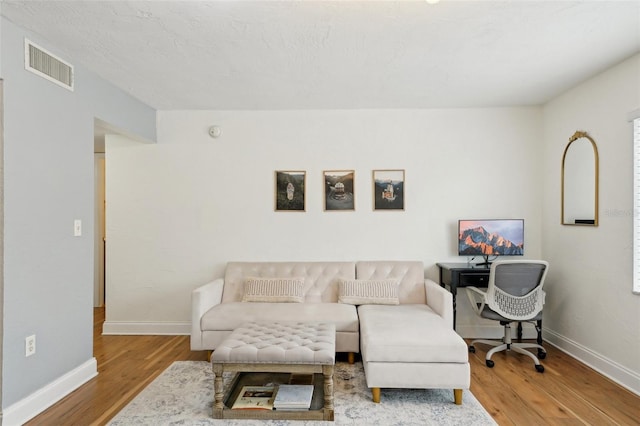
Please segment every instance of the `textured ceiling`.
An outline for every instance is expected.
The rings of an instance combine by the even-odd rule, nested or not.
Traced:
[[[11,21],[41,36],[36,42],[73,63],[79,63],[156,109],[307,109],[481,107],[542,104],[572,86],[640,51],[640,0],[628,1],[466,1],[444,0],[434,5],[420,1],[27,1],[2,0],[0,12]]]

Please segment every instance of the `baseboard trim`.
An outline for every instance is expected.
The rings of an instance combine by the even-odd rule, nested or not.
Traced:
[[[147,322],[130,322],[104,321],[102,335],[191,335],[191,326],[190,322],[161,322],[157,323]]]
[[[608,378],[632,392],[640,396],[640,375],[633,371],[570,339],[558,333],[543,327],[543,339],[549,343]]]
[[[98,374],[97,369],[97,362],[95,358],[91,359],[35,392],[27,397],[3,410],[2,425],[21,425],[38,415],[93,378]]]

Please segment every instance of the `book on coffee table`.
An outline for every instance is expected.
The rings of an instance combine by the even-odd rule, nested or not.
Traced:
[[[278,388],[273,405],[275,410],[306,410],[310,409],[314,389],[314,385],[293,385],[283,384],[278,386]]]
[[[274,397],[276,389],[275,386],[243,386],[234,403],[231,408],[235,410],[241,409],[246,410],[274,410]]]

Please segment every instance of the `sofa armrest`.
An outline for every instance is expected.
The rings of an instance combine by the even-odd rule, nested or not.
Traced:
[[[427,305],[429,306],[437,313],[453,328],[453,298],[450,292],[433,281],[429,279],[425,279],[425,286]]]
[[[191,300],[192,309],[191,316],[191,350],[198,350],[203,349],[202,339],[201,320],[202,316],[212,307],[221,303],[224,284],[224,280],[220,278],[194,289],[192,293]]]

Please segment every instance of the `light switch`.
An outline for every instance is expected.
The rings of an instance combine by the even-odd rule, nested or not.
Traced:
[[[82,223],[80,219],[76,219],[74,222],[74,236],[76,236],[77,237],[82,235]]]

